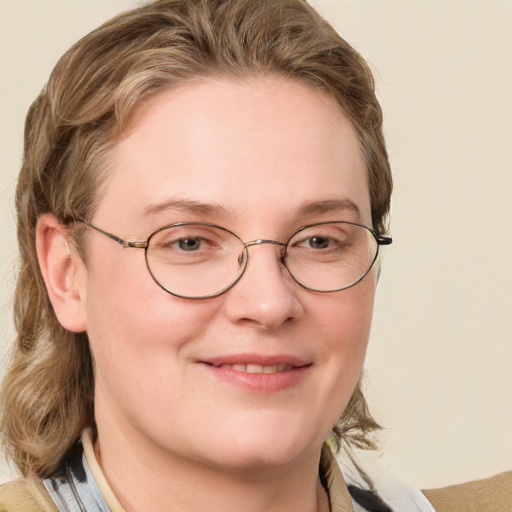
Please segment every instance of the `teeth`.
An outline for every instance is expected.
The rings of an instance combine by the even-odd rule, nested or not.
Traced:
[[[263,373],[263,367],[260,365],[251,364],[247,364],[246,367],[246,372],[251,373]]]
[[[291,370],[293,367],[290,365],[280,363],[280,364],[268,366],[264,366],[255,364],[222,364],[217,367],[221,368],[232,369],[232,370],[250,373],[253,374],[269,374],[282,372],[286,370]]]

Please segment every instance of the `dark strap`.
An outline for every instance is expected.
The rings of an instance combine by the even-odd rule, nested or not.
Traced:
[[[56,472],[49,477],[44,479],[43,482],[47,490],[61,512],[109,512],[108,507],[89,469],[83,450],[81,442],[79,442],[63,461]]]
[[[354,500],[368,512],[393,512],[388,506],[377,494],[370,490],[366,490],[352,485],[348,485],[347,487],[350,494]]]

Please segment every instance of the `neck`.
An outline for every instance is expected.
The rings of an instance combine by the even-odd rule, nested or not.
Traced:
[[[289,464],[280,466],[224,468],[162,452],[159,448],[115,430],[99,428],[95,449],[98,461],[114,493],[126,512],[140,511],[179,512],[206,510],[213,512],[240,511],[255,512],[328,512],[328,498],[318,478],[320,452],[307,454]]]

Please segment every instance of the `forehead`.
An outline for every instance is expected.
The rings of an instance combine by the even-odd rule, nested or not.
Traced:
[[[109,209],[118,210],[121,222],[143,222],[148,213],[166,220],[163,205],[192,203],[221,206],[215,212],[231,216],[252,218],[256,213],[260,216],[265,212],[278,215],[295,211],[303,204],[337,202],[354,203],[360,211],[364,221],[369,221],[370,209],[366,168],[355,129],[332,98],[294,81],[267,77],[248,80],[209,80],[162,93],[140,111],[130,132],[115,146],[110,155],[110,178],[97,214],[102,215]]]

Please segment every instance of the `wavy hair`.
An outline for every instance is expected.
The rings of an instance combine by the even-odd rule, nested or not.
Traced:
[[[362,57],[323,19],[303,0],[158,0],[115,17],[76,43],[58,62],[46,86],[29,110],[25,128],[23,161],[16,192],[17,232],[20,254],[20,264],[15,295],[14,314],[17,337],[10,367],[4,380],[1,398],[2,414],[1,429],[5,451],[24,475],[37,474],[43,476],[53,471],[78,438],[83,428],[94,424],[94,371],[86,333],[70,333],[59,324],[50,303],[38,265],[35,247],[35,228],[40,215],[50,212],[71,229],[74,220],[91,218],[99,201],[106,174],[104,163],[110,149],[128,129],[136,111],[161,92],[209,77],[241,78],[258,75],[272,75],[298,81],[335,99],[356,128],[367,167],[373,227],[380,233],[385,232],[392,185],[390,169],[383,136],[381,107],[376,99],[372,74]],[[379,427],[370,414],[359,384],[332,434],[332,439],[338,446],[374,447],[370,434]]]

